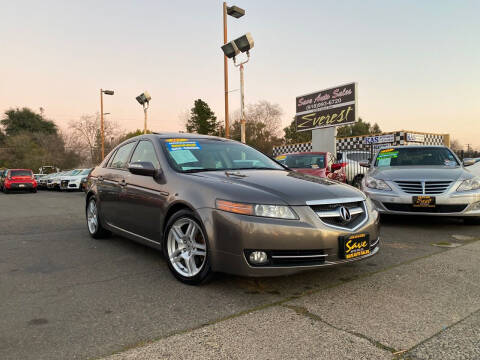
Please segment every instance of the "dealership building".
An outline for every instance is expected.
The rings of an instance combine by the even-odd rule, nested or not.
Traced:
[[[328,151],[326,147],[327,143],[333,141],[334,145],[327,148],[334,149],[338,152],[351,151],[375,151],[380,148],[385,147],[399,145],[450,145],[450,138],[449,134],[440,134],[403,130],[399,131],[382,133],[377,135],[372,135],[345,137],[337,137],[333,134],[328,134],[331,139],[326,139],[322,133],[316,134],[317,130],[312,130],[312,142],[294,144],[279,146],[273,148],[273,155],[275,155],[297,152]]]

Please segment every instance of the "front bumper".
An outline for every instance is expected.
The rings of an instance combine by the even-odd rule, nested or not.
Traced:
[[[245,276],[275,276],[292,274],[301,271],[366,259],[379,252],[379,224],[377,211],[369,212],[369,216],[365,223],[354,232],[331,227],[322,222],[312,209],[308,206],[291,206],[298,216],[300,220],[288,220],[264,218],[235,214],[208,208],[204,208],[197,211],[205,227],[209,241],[212,269],[216,271]],[[320,253],[326,255],[316,261],[301,264],[297,263],[278,265],[253,266],[247,261],[246,254],[247,250],[261,250],[269,253],[273,252]],[[370,240],[370,254],[347,260],[342,258],[339,248],[339,237],[354,234],[368,233]]]
[[[402,193],[399,191],[381,191],[369,189],[364,187],[363,190],[368,197],[372,200],[378,212],[384,214],[415,215],[420,215],[458,217],[480,217],[480,191],[474,191],[458,192],[454,191],[455,187],[449,191],[442,194],[430,195],[435,197],[436,201],[436,207],[430,209],[414,208],[412,205],[413,201],[412,197],[417,195]]]

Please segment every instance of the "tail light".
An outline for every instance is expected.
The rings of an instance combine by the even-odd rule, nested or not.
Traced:
[[[343,163],[336,163],[331,165],[332,172],[333,171],[340,170],[341,168],[346,167],[347,163],[345,162],[341,162]]]

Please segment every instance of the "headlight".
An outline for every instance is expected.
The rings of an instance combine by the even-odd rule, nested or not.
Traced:
[[[474,177],[474,178],[466,180],[463,181],[457,189],[458,192],[474,190],[480,189],[480,177]]]
[[[233,202],[222,200],[216,200],[216,208],[225,211],[240,214],[256,216],[263,217],[275,218],[288,219],[298,219],[295,213],[288,206],[276,205],[250,204]]]
[[[374,177],[367,176],[365,180],[365,183],[368,188],[386,191],[390,191],[392,190],[388,184],[384,181],[379,179],[372,178]]]

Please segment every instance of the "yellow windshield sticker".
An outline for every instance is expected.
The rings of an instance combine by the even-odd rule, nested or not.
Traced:
[[[189,140],[185,138],[173,138],[171,139],[167,139],[164,141],[168,143],[179,142],[185,142]]]

